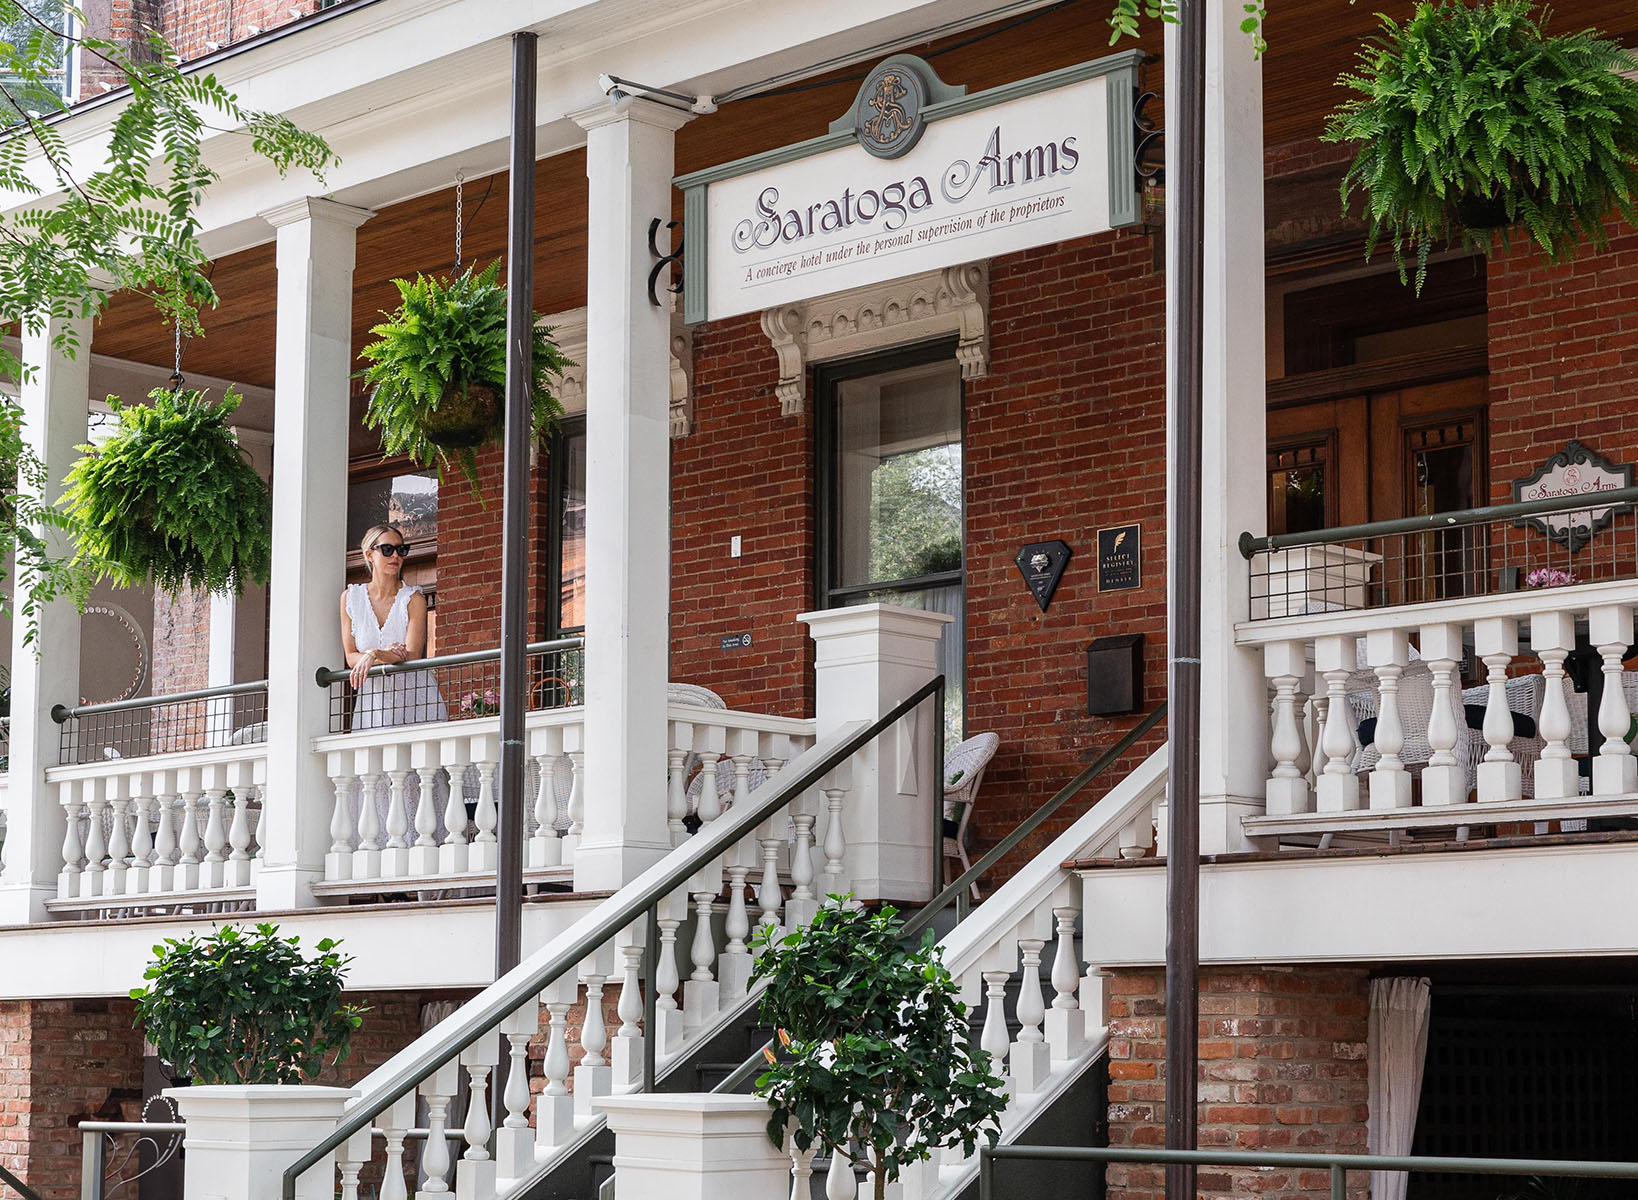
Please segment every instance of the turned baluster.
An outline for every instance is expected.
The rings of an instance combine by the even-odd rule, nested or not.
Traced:
[[[227,789],[223,786],[210,786],[205,789],[204,798],[207,813],[203,842],[206,852],[201,868],[201,886],[207,888],[220,888],[226,880],[226,856],[224,851],[229,847],[225,817]],[[221,784],[219,776],[212,783]]]
[[[65,812],[66,824],[62,848],[63,866],[59,874],[58,899],[76,899],[80,893],[79,880],[85,855],[80,833],[79,820],[82,807],[77,788],[73,781],[59,785],[59,801]]]
[[[785,929],[793,932],[811,923],[817,911],[818,901],[814,893],[813,840],[815,813],[806,810],[810,802],[809,795],[804,795],[798,802],[799,807],[792,815],[794,830],[790,869],[793,890],[786,906]]]
[[[714,751],[706,751],[701,753],[702,766],[698,777],[700,784],[700,792],[695,813],[703,824],[708,824],[716,820],[721,814],[723,810],[720,798],[716,765],[720,761],[721,755]]]
[[[150,873],[153,862],[154,849],[149,817],[151,799],[142,794],[142,776],[134,776],[128,780],[132,793],[131,806],[132,816],[131,863],[126,875],[124,891],[126,895],[139,895],[147,891],[150,885]]]
[[[1462,707],[1457,669],[1464,654],[1462,626],[1453,624],[1423,625],[1419,634],[1420,653],[1432,672],[1433,699],[1428,731],[1431,758],[1421,774],[1422,802],[1425,807],[1457,805],[1467,801],[1469,793],[1467,773],[1454,754],[1455,748],[1467,734],[1465,711]]]
[[[178,803],[181,816],[178,838],[179,855],[173,884],[179,890],[191,891],[199,888],[201,855],[200,814],[203,790],[199,787],[197,770],[190,768],[177,771]]]
[[[1409,661],[1409,641],[1407,632],[1391,629],[1372,631],[1366,638],[1367,661],[1377,675],[1379,699],[1375,744],[1380,756],[1369,778],[1369,804],[1372,809],[1380,810],[1410,807],[1412,800],[1412,782],[1401,756],[1406,740],[1398,699],[1399,681]]]
[[[468,818],[465,802],[467,744],[464,739],[446,739],[441,742],[440,759],[448,773],[448,795],[444,810],[445,838],[439,849],[436,872],[440,875],[462,874],[467,871],[469,845],[467,833]]]
[[[558,809],[555,790],[556,767],[562,755],[563,736],[561,726],[548,726],[532,731],[530,748],[537,766],[537,784],[533,806],[534,831],[528,844],[527,863],[533,869],[562,866],[562,844],[558,828]]]
[[[1004,997],[1005,985],[1012,973],[1006,970],[989,970],[981,973],[986,986],[986,1013],[978,1047],[989,1054],[993,1072],[1007,1080],[1006,1060],[1009,1047],[1004,1009]]]
[[[760,734],[750,730],[733,730],[728,733],[727,755],[732,762],[734,779],[730,807],[743,803],[748,797],[750,791],[749,780],[751,764],[756,755]]]
[[[687,836],[685,821],[687,814],[686,773],[688,750],[676,744],[680,737],[677,723],[672,723],[672,743],[667,752],[668,775],[667,806],[667,823],[670,841],[673,847],[681,845]]]
[[[852,1163],[839,1151],[833,1151],[829,1168],[827,1172],[825,1190],[826,1200],[857,1200],[859,1189]]]
[[[792,1160],[792,1185],[788,1200],[811,1200],[812,1161],[818,1149],[817,1144],[805,1150],[798,1148],[793,1138],[789,1140],[790,1153]]]
[[[408,873],[409,850],[407,838],[409,827],[406,792],[410,757],[408,746],[394,744],[382,750],[382,767],[388,781],[388,806],[385,821],[386,840],[380,856],[380,874],[384,877],[400,878]]]
[[[1597,715],[1597,726],[1605,739],[1593,764],[1592,793],[1602,797],[1625,796],[1638,791],[1638,762],[1626,740],[1631,730],[1632,717],[1623,686],[1622,661],[1633,638],[1633,609],[1622,604],[1592,608],[1589,618],[1589,639],[1601,654],[1604,689]]]
[[[467,870],[471,872],[494,872],[499,858],[496,832],[498,820],[494,783],[498,760],[498,739],[493,735],[470,738],[470,758],[477,768],[479,786],[473,817],[475,834],[469,850]]]
[[[727,944],[718,961],[717,968],[723,1003],[729,1006],[746,994],[752,963],[746,941],[751,929],[748,907],[745,896],[751,865],[742,861],[728,867],[728,903],[724,929]],[[755,842],[749,841],[744,852],[755,852]]]
[[[775,822],[784,825],[784,817],[780,816],[766,822],[759,828],[759,841],[762,858],[762,875],[757,891],[758,906],[760,911],[759,924],[770,930],[770,937],[777,938],[780,934],[780,910],[783,898],[778,869],[779,855],[783,839],[775,829]]]
[[[673,901],[660,904],[657,920],[659,938],[658,957],[655,969],[656,1007],[655,1020],[656,1028],[648,1033],[656,1039],[656,1053],[661,1054],[671,1053],[680,1042],[682,1027],[681,1014],[675,996],[680,983],[676,957],[677,932],[682,920]]]
[[[385,1163],[379,1200],[407,1200],[404,1160],[405,1143],[407,1135],[414,1126],[415,1108],[415,1094],[412,1092],[396,1101],[377,1117],[385,1145]]]
[[[616,1093],[634,1090],[641,1085],[643,1064],[643,1031],[640,1024],[644,1010],[640,987],[642,961],[645,949],[641,942],[620,947],[623,964],[621,988],[616,1011],[620,1021],[611,1049],[612,1087]]]
[[[354,779],[349,755],[344,752],[332,752],[327,757],[327,768],[333,790],[333,806],[329,832],[332,839],[329,851],[326,855],[324,877],[326,881],[340,881],[352,879],[352,852],[353,824],[350,808],[350,800]]]
[[[844,802],[850,785],[849,765],[845,764],[822,780],[821,789],[825,799],[827,819],[823,843],[824,864],[823,879],[823,891],[826,896],[845,893],[849,888],[844,863],[846,844],[843,817]]]
[[[1075,947],[1075,928],[1078,909],[1072,905],[1059,905],[1052,910],[1055,921],[1057,942],[1050,978],[1055,994],[1050,1008],[1045,1015],[1045,1033],[1052,1060],[1062,1061],[1077,1057],[1085,1050],[1086,1016],[1077,999],[1076,992],[1080,979],[1080,966]]]
[[[549,1036],[542,1066],[545,1085],[536,1102],[536,1160],[540,1160],[548,1152],[568,1139],[573,1133],[574,1102],[569,1093],[570,1058],[567,1041],[567,1016],[578,993],[576,976],[571,972],[547,987],[541,997],[549,1015]]]
[[[79,896],[87,898],[102,895],[106,870],[108,801],[103,794],[99,780],[81,780],[81,811],[86,815],[86,831],[84,845],[85,864],[78,878]]]
[[[509,1181],[521,1179],[531,1171],[534,1159],[534,1133],[529,1124],[530,1097],[528,1049],[531,1038],[539,1029],[539,1007],[535,998],[531,997],[501,1021],[500,1030],[506,1040],[509,1066],[501,1099],[506,1113],[496,1134],[496,1156],[498,1179]]]
[[[584,731],[579,727],[571,727],[565,730],[566,753],[571,767],[571,785],[567,806],[568,830],[564,837],[563,854],[564,865],[570,865],[582,837],[585,806],[584,751],[580,748],[578,740]]]
[[[1532,650],[1542,659],[1544,693],[1537,731],[1545,743],[1534,769],[1534,796],[1537,800],[1572,798],[1579,794],[1579,771],[1567,742],[1573,728],[1565,691],[1566,680],[1565,659],[1575,646],[1574,615],[1566,612],[1532,613],[1530,626]]]
[[[445,1194],[451,1191],[447,1178],[452,1164],[448,1145],[447,1132],[449,1107],[458,1087],[458,1060],[452,1059],[440,1066],[420,1084],[419,1090],[426,1104],[428,1134],[421,1157],[421,1168],[426,1177],[425,1182],[416,1192],[416,1196]]]
[[[1016,1092],[1022,1094],[1035,1092],[1045,1083],[1050,1069],[1050,1051],[1041,1028],[1046,1012],[1040,982],[1041,955],[1046,939],[1038,937],[1020,937],[1019,943],[1021,981],[1015,1012],[1021,1030],[1010,1048],[1011,1073]]]
[[[460,1195],[474,1200],[492,1200],[496,1193],[498,1165],[491,1157],[488,1149],[491,1127],[487,1092],[489,1077],[499,1058],[498,1041],[493,1031],[483,1035],[461,1052],[459,1061],[466,1069],[470,1081],[466,1117],[461,1131],[466,1145],[457,1173]]]
[[[154,842],[154,864],[150,874],[151,890],[159,892],[170,891],[174,886],[177,843],[174,826],[173,795],[170,791],[170,776],[168,772],[154,772],[151,778],[152,803],[156,814]]]
[[[716,954],[711,919],[715,907],[713,902],[722,885],[720,868],[703,871],[690,882],[689,888],[695,902],[695,926],[690,951],[693,970],[683,989],[684,1028],[690,1035],[696,1032],[721,1008],[721,986],[713,976]]]
[[[438,853],[437,833],[439,808],[436,796],[437,781],[440,770],[432,743],[417,743],[412,748],[412,759],[418,783],[416,806],[413,819],[416,836],[409,855],[409,874],[416,876],[432,875],[437,873]]]
[[[1488,671],[1487,700],[1482,731],[1489,748],[1478,768],[1478,798],[1480,802],[1516,800],[1522,797],[1522,772],[1510,749],[1515,730],[1506,690],[1507,671],[1518,651],[1517,622],[1510,618],[1485,618],[1475,623],[1475,649]]]
[[[1268,815],[1286,815],[1311,811],[1311,798],[1307,779],[1298,764],[1304,750],[1304,741],[1298,719],[1300,703],[1299,687],[1308,671],[1303,643],[1282,641],[1264,647],[1264,674],[1272,680],[1275,691],[1271,723],[1270,745],[1274,766],[1265,791]]]
[[[1355,743],[1346,691],[1348,677],[1357,665],[1357,643],[1353,637],[1329,636],[1315,639],[1315,669],[1324,675],[1327,685],[1327,712],[1321,739],[1326,759],[1323,775],[1316,782],[1316,809],[1322,813],[1354,810],[1360,807],[1359,784],[1352,767]]]
[[[583,964],[585,991],[585,1014],[580,1037],[583,1055],[574,1073],[574,1094],[576,1114],[581,1117],[593,1117],[597,1111],[592,1102],[597,1098],[610,1094],[612,1087],[612,1071],[604,1055],[609,1040],[603,1009],[603,997],[607,975],[594,963]]]

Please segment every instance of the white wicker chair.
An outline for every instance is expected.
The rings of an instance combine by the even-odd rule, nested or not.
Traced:
[[[943,797],[943,855],[946,860],[954,859],[960,863],[963,873],[971,866],[965,844],[970,817],[985,773],[999,746],[999,736],[993,733],[983,733],[965,740],[951,750],[945,759]],[[975,880],[970,888],[975,901],[982,899]]]

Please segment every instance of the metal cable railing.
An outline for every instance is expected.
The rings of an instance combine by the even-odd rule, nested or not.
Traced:
[[[1168,703],[1164,701],[1127,733],[1008,833],[993,847],[940,891],[904,924],[901,937],[907,942],[917,939],[952,902],[957,906],[957,924],[967,917],[969,887],[1107,769],[1119,761],[1167,715]],[[773,1042],[769,1042],[743,1062],[712,1090],[719,1093],[730,1093],[745,1085],[766,1062],[764,1050],[774,1050]]]
[[[388,1062],[332,1133],[288,1167],[282,1177],[283,1200],[295,1200],[298,1179],[360,1131],[370,1127],[383,1112],[478,1039],[497,1030],[509,1016],[634,923],[648,918],[654,907],[788,806],[929,699],[941,717],[945,678],[937,676],[879,718],[826,737],[717,820],[706,824],[688,841],[555,939],[538,957],[520,964],[427,1034],[421,1049],[401,1062]],[[652,1001],[645,1017],[645,1087],[652,1083],[655,1040]],[[649,920],[651,939],[645,958],[645,994],[654,996],[653,965],[658,954],[652,938],[655,921]],[[943,776],[942,720],[932,722],[936,779]],[[936,866],[940,841],[936,836],[931,844]],[[935,804],[932,820],[935,831],[939,814]]]
[[[499,648],[450,654],[370,668],[364,689],[353,690],[349,669],[321,667],[316,676],[317,685],[330,689],[330,733],[343,733],[355,728],[388,725],[396,726],[497,715],[499,711],[500,653]],[[532,643],[526,646],[526,696],[528,711],[560,708],[582,703],[584,680],[584,638],[570,637]]]
[[[1327,1169],[1331,1200],[1346,1200],[1346,1171],[1424,1171],[1429,1173],[1615,1179],[1638,1179],[1638,1162],[1550,1160],[1345,1154],[1210,1150],[1179,1150],[1034,1146],[980,1146],[979,1200],[994,1200],[998,1195],[995,1178],[997,1163],[1009,1161],[1042,1161],[1233,1167],[1280,1167],[1304,1170]]]
[[[1252,620],[1437,601],[1541,587],[1638,577],[1638,486],[1439,513],[1307,532],[1261,536],[1241,533],[1238,549],[1251,563],[1249,582]]]
[[[266,740],[267,682],[263,680],[94,704],[52,706],[51,717],[60,726],[59,765],[66,765],[232,745],[255,744]]]

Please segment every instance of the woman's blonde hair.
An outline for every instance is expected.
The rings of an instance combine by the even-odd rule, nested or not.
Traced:
[[[366,569],[373,575],[373,568],[369,564],[367,556],[368,551],[376,545],[380,538],[389,533],[397,535],[400,544],[405,540],[402,532],[396,525],[389,523],[372,525],[361,537],[360,547],[361,554],[365,556]]]

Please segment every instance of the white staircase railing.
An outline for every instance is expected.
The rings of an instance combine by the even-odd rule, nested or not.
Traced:
[[[283,1175],[284,1200],[294,1200],[300,1176],[330,1160],[341,1200],[356,1200],[364,1166],[381,1162],[381,1200],[404,1200],[404,1145],[414,1123],[417,1095],[426,1103],[428,1138],[419,1166],[424,1178],[416,1196],[456,1192],[469,1200],[507,1196],[549,1170],[604,1122],[591,1103],[600,1095],[639,1089],[654,1069],[703,1039],[746,996],[751,922],[795,929],[812,920],[822,889],[847,889],[840,821],[846,818],[856,757],[875,739],[906,720],[938,746],[933,722],[914,722],[914,710],[942,694],[942,676],[925,684],[875,722],[848,724],[783,765],[766,762],[767,782],[738,799],[719,795],[726,809],[714,816],[702,806],[700,830],[662,860],[364,1079],[337,1130],[290,1166]],[[530,1040],[541,1028],[541,1009],[548,1015],[543,1090],[535,1098],[532,1128],[526,1058]],[[464,1089],[467,1101],[460,1156],[450,1156],[445,1138],[453,1101]],[[505,1116],[498,1130],[490,1128],[488,1094],[503,1056],[510,1066],[500,1095]],[[611,1035],[602,1011],[610,987],[619,987],[618,1026]],[[579,1065],[572,1067],[570,1016],[585,991],[578,1039]],[[718,951],[711,917],[723,904],[725,945]],[[692,912],[696,925],[686,948],[677,935]],[[784,892],[781,865],[787,861],[791,892]],[[752,743],[742,738],[731,754],[744,754]],[[678,964],[678,953],[687,954],[686,979]]]

